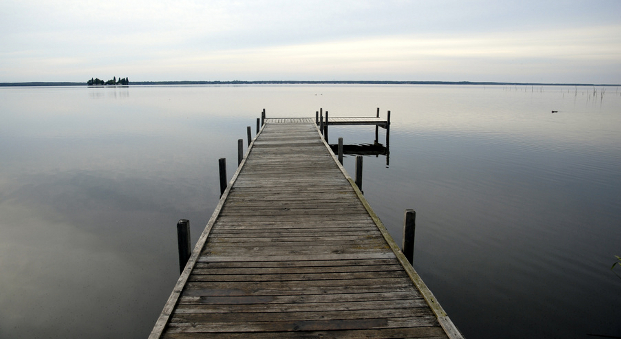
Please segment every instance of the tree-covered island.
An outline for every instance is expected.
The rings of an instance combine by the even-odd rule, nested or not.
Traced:
[[[116,75],[114,78],[104,82],[104,81],[98,78],[92,78],[86,82],[88,86],[99,85],[129,85],[128,77],[124,78],[119,78],[117,82],[117,80]]]

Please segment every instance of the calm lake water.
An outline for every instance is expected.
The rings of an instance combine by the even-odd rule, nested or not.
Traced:
[[[616,87],[434,86],[365,86],[303,85],[297,86],[196,86],[105,88],[56,87],[0,88],[0,337],[141,338],[147,337],[177,279],[176,220],[190,218],[195,243],[219,200],[218,157],[228,158],[228,174],[235,172],[237,139],[246,137],[246,125],[254,127],[263,107],[269,117],[312,117],[321,106],[333,116],[373,116],[379,106],[383,117],[391,109],[390,164],[384,156],[364,158],[364,195],[399,244],[405,208],[417,210],[415,267],[460,330],[469,338],[591,338],[595,335],[621,336],[621,280],[610,268],[621,251],[621,89]],[[330,127],[331,142],[342,136],[346,143],[371,143],[375,135],[371,126]],[[354,157],[345,158],[345,168],[353,175]]]

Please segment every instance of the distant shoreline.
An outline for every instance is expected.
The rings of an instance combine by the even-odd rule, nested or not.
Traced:
[[[520,86],[621,86],[621,84],[598,84],[576,83],[530,83],[508,82],[497,82],[449,81],[240,81],[236,80],[234,81],[132,81],[131,85],[123,85],[123,87],[139,85],[242,85],[295,85],[340,84],[351,85],[355,84],[368,85],[459,85]],[[88,86],[83,82],[12,82],[8,83],[0,83],[0,87],[51,86],[73,86],[96,87],[109,87],[107,86]]]

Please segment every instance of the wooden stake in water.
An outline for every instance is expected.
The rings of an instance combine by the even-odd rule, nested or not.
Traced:
[[[258,134],[260,129],[260,118],[257,118],[256,125],[256,134]]]
[[[226,164],[226,158],[220,158],[219,161],[219,175],[220,181],[221,195],[222,197],[222,195],[226,189],[227,185]],[[242,142],[243,144],[243,139]]]
[[[266,116],[265,109],[263,109],[261,117],[261,126],[263,126],[265,122],[264,121]]]
[[[389,149],[390,131],[390,120],[391,112],[389,111],[387,111],[387,115],[386,132],[386,148]]]
[[[375,127],[375,142],[373,143],[377,144],[378,142],[378,131],[379,127],[377,124]],[[376,116],[378,119],[380,116],[380,109],[378,106]]]
[[[248,146],[250,146],[252,137],[251,132],[251,127],[249,126],[247,126],[247,136],[248,142],[247,140]]]
[[[343,164],[343,138],[341,137],[339,138],[338,139],[338,159],[341,164]]]
[[[243,139],[238,139],[238,166],[240,165],[243,159]]]
[[[362,192],[362,178],[363,160],[363,156],[361,155],[357,155],[359,156],[356,156],[355,178],[355,182],[361,192]]]
[[[191,255],[191,245],[190,228],[190,224],[189,220],[185,219],[180,219],[177,224],[178,247],[179,259],[180,274],[182,273]]]
[[[325,114],[324,135],[324,139],[328,142],[328,111],[326,111]]]
[[[412,209],[407,209],[405,212],[403,233],[402,250],[405,256],[412,266],[413,263],[414,248],[415,232],[415,224],[416,212]]]

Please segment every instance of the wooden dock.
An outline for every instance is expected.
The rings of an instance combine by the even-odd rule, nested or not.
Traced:
[[[429,290],[405,258],[359,190],[329,149],[313,119],[265,119],[265,123],[255,138],[218,204],[151,333],[150,338],[420,338],[458,338],[462,337]]]

